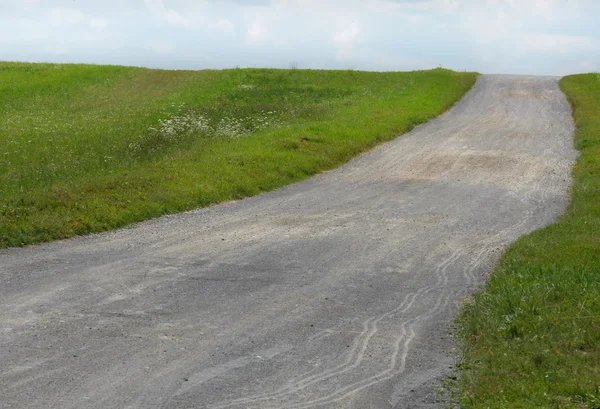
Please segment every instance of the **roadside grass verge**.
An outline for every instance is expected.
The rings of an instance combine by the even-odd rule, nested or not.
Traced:
[[[261,193],[335,167],[379,143],[389,140],[438,115],[455,103],[472,87],[478,74],[438,69],[427,71],[384,73],[342,71],[245,69],[194,71],[170,71],[110,66],[0,63],[0,243],[0,248],[24,245],[112,229],[155,217]]]
[[[460,331],[464,344],[458,398],[463,408],[600,408],[600,74],[587,74],[564,77],[559,84],[572,105],[576,125],[575,146],[581,153],[573,172],[572,201],[565,214],[554,224],[522,238],[509,247],[484,289],[478,293],[459,319]]]

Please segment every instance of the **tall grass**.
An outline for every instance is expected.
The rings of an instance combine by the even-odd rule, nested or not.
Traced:
[[[437,115],[454,103],[473,85],[476,75],[439,69],[406,73],[370,73],[366,72],[246,69],[215,71],[168,71],[126,67],[11,63],[0,64],[0,247],[17,246],[114,228],[153,217],[268,191],[338,165],[380,142],[388,140]]]
[[[575,145],[581,154],[573,172],[572,201],[566,212],[556,224],[531,234],[515,242],[502,257],[498,266],[485,288],[475,296],[474,303],[466,309],[460,320],[464,346],[459,398],[464,408],[600,408],[600,75],[589,74],[564,77],[559,84],[571,103],[576,124]]]

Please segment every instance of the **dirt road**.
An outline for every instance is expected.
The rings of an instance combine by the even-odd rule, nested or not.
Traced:
[[[449,333],[459,302],[483,282],[503,248],[517,237],[551,222],[566,207],[570,167],[577,154],[572,148],[573,127],[568,104],[558,88],[556,77],[482,76],[472,91],[448,113],[336,170],[259,197],[151,221],[129,229],[45,245],[0,251],[0,408],[210,408],[214,409],[239,408],[434,408],[438,383],[451,369],[455,355]]]

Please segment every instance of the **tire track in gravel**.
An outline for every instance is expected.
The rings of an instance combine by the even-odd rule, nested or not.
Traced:
[[[446,114],[328,173],[282,189],[245,200],[158,219],[115,232],[26,248],[0,251],[0,408],[290,408],[434,408],[438,397],[434,391],[453,364],[454,346],[448,333],[461,299],[480,287],[501,252],[514,239],[551,222],[565,209],[571,168],[577,153],[571,148],[573,130],[570,109],[554,77],[482,76],[468,95]]]

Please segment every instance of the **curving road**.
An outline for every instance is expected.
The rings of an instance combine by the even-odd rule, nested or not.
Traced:
[[[553,77],[482,76],[470,93],[449,112],[327,174],[250,199],[154,220],[120,231],[49,244],[0,252],[0,408],[145,408],[202,408],[223,409],[274,408],[435,408],[437,386],[453,365],[452,321],[462,298],[472,293],[483,282],[504,247],[518,237],[553,221],[566,206],[571,166],[577,154],[572,148],[573,126],[568,105]]]

